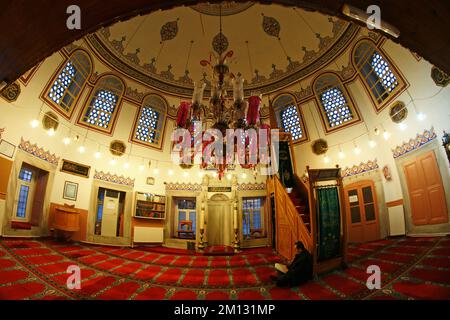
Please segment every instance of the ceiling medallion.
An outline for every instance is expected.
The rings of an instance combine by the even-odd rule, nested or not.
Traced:
[[[400,123],[406,119],[408,114],[408,111],[405,105],[402,101],[397,101],[391,106],[389,114],[391,119],[394,123]]]
[[[126,146],[124,142],[117,140],[115,140],[111,142],[110,147],[110,152],[115,156],[119,156],[119,157],[124,155],[126,150]]]
[[[431,71],[431,76],[436,85],[443,87],[446,87],[450,82],[450,75],[447,74],[438,68],[437,67],[433,67]]]
[[[162,42],[167,41],[174,39],[177,35],[179,30],[178,25],[179,17],[177,20],[169,22],[163,25],[160,31],[161,39]]]
[[[43,127],[45,130],[49,130],[54,129],[52,130],[56,131],[59,125],[59,121],[57,115],[54,113],[50,111],[46,113],[45,113],[42,119],[42,123]]]
[[[314,154],[319,155],[325,154],[328,150],[328,144],[326,140],[322,139],[317,139],[319,140],[314,141],[312,145],[312,149],[314,153]]]
[[[224,53],[228,48],[229,46],[229,42],[226,36],[221,32],[220,31],[213,39],[212,45],[214,50],[214,51],[220,55]]]
[[[278,38],[281,30],[280,22],[279,24],[278,20],[273,17],[269,17],[262,14],[263,16],[263,22],[262,24],[264,32],[270,36],[272,36]]]

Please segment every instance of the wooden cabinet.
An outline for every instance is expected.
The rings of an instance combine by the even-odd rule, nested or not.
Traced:
[[[79,219],[80,213],[75,209],[71,207],[67,206],[55,206],[55,212],[53,226],[54,228],[59,230],[71,232],[75,232],[79,231],[80,227]]]

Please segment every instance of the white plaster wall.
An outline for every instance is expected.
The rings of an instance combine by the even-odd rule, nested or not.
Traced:
[[[64,60],[60,53],[56,53],[43,62],[27,87],[21,85],[22,92],[17,101],[10,104],[0,98],[0,127],[5,127],[4,139],[16,145],[20,143],[21,137],[49,150],[59,157],[91,166],[91,177],[87,179],[59,172],[56,173],[50,201],[58,203],[72,203],[62,198],[64,182],[69,181],[79,183],[78,200],[74,204],[81,209],[89,209],[92,178],[95,170],[107,172],[136,179],[134,191],[151,192],[165,194],[164,182],[201,183],[201,178],[196,167],[188,171],[182,170],[170,162],[170,134],[175,126],[173,120],[167,120],[163,150],[157,150],[133,144],[130,168],[126,169],[123,165],[127,160],[125,156],[118,160],[116,166],[110,166],[111,155],[106,147],[113,140],[123,140],[127,145],[127,151],[130,150],[129,136],[139,106],[123,101],[113,136],[98,133],[91,131],[87,134],[86,153],[80,154],[77,150],[82,143],[87,130],[75,124],[87,96],[86,89],[79,101],[71,123],[59,117],[61,124],[55,136],[51,137],[41,128],[31,129],[30,121],[36,117],[43,104],[43,113],[52,109],[38,98],[56,70]],[[347,88],[361,114],[364,122],[330,134],[325,133],[316,104],[311,100],[301,104],[310,142],[294,146],[298,172],[301,176],[308,164],[313,168],[338,165],[344,168],[372,160],[377,159],[380,168],[386,165],[390,168],[393,179],[387,183],[383,177],[383,188],[387,202],[403,198],[399,177],[392,154],[391,149],[433,126],[440,140],[443,130],[449,131],[450,115],[450,87],[442,88],[435,85],[430,76],[432,66],[423,59],[419,63],[409,51],[387,40],[383,45],[383,49],[399,68],[410,85],[409,90],[396,99],[409,103],[411,99],[409,93],[415,100],[416,111],[412,103],[408,105],[409,114],[406,123],[409,127],[403,132],[389,118],[389,106],[377,115],[368,95],[358,77],[349,83]],[[320,137],[326,139],[331,147],[328,153],[330,164],[324,164],[323,157],[314,155],[311,151],[311,143]],[[364,134],[380,124],[393,135],[387,142],[380,136],[372,137],[377,143],[377,148],[371,149],[368,144],[369,138]],[[349,64],[350,54],[348,50],[335,61],[324,67],[323,71],[332,71]],[[265,181],[263,177],[253,178],[249,172],[238,169],[239,183]],[[69,128],[81,137],[79,142],[65,146],[61,140],[68,134]],[[126,85],[141,92],[151,93],[155,91],[125,77]],[[110,71],[109,67],[94,58],[94,70],[100,74]],[[154,166],[142,172],[138,169],[142,162],[143,157],[146,164],[151,158]],[[165,95],[170,105],[178,105],[181,98]],[[423,121],[417,120],[415,112],[426,112],[427,118]],[[315,74],[306,79],[301,80],[301,86],[305,87],[311,83]],[[353,139],[361,150],[361,154],[356,156],[353,152]],[[155,177],[156,182],[154,186],[145,185],[148,176]],[[282,91],[299,91],[300,84],[298,83]],[[95,159],[94,154],[99,148],[99,144],[103,145],[100,150],[102,154],[102,159]],[[346,156],[343,160],[338,158],[339,144]],[[247,172],[247,179],[240,178],[241,172]],[[157,163],[159,174],[152,173]],[[171,177],[168,173],[169,169],[175,171]],[[85,47],[84,42],[76,43]],[[190,175],[184,177],[184,171]],[[445,153],[442,147],[440,152]]]

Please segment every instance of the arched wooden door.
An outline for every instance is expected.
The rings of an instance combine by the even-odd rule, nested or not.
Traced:
[[[348,232],[348,241],[352,243],[360,243],[379,240],[380,238],[379,214],[375,187],[373,181],[368,180],[352,184],[345,187],[345,192]]]

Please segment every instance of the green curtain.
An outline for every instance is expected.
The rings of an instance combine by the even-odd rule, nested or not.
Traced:
[[[279,155],[278,153],[279,161],[279,171],[278,173],[281,181],[285,188],[289,188],[294,187],[294,173],[290,151],[290,147],[289,142],[284,141],[280,141],[279,146]]]
[[[334,186],[329,188],[321,188],[317,190],[318,199],[317,212],[318,218],[319,242],[318,249],[319,261],[331,259],[340,255],[340,210],[338,193],[338,189]]]

